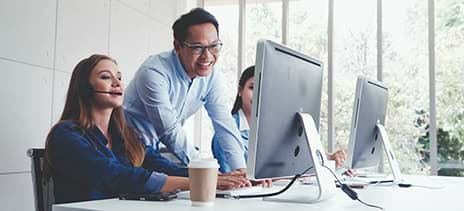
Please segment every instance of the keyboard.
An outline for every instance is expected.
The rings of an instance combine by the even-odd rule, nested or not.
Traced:
[[[343,183],[348,184],[360,184],[364,183],[367,184],[386,183],[391,183],[393,182],[393,178],[391,176],[377,177],[372,177],[354,176],[356,177],[343,176],[342,179],[341,179]]]
[[[216,195],[217,193],[217,196],[223,197],[226,195],[232,196],[243,195],[249,195],[259,193],[263,191],[263,187],[261,186],[253,186],[251,187],[246,187],[233,189],[223,190],[217,190]],[[180,199],[190,199],[190,192],[188,191],[182,191],[178,193],[177,194],[177,198]]]
[[[217,190],[216,194],[229,195],[233,196],[240,195],[248,195],[258,193],[263,191],[263,187],[261,186],[254,186],[250,187],[245,187],[232,189],[224,190]]]

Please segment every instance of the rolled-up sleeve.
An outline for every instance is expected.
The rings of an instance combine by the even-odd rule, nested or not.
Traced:
[[[166,182],[168,176],[162,173],[154,172],[152,172],[152,173],[148,179],[144,186],[144,192],[150,193],[153,192],[159,192]]]

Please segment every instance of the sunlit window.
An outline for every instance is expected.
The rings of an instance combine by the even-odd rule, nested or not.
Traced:
[[[421,174],[430,173],[430,127],[429,58],[428,15],[427,1],[417,0],[382,0],[382,63],[377,67],[377,1],[369,0],[334,0],[333,31],[334,117],[336,148],[347,148],[350,130],[356,81],[359,74],[376,80],[380,67],[383,81],[389,88],[389,101],[387,109],[386,129],[403,172],[409,174]],[[325,67],[321,118],[321,136],[325,146],[327,139],[327,104],[328,8],[328,0],[289,0],[288,23],[282,23],[283,0],[246,0],[244,52],[238,52],[239,0],[205,0],[205,8],[217,17],[221,25],[221,38],[224,43],[224,49],[216,69],[222,72],[225,77],[226,96],[232,106],[237,87],[237,74],[243,70],[237,70],[238,56],[242,53],[245,59],[242,65],[245,68],[254,64],[257,39],[268,39],[282,43],[282,25],[287,25],[287,45],[323,62]],[[464,94],[464,30],[464,0],[435,1],[435,76],[437,119],[438,161],[439,175],[464,176]],[[210,142],[213,132],[205,111],[202,123],[202,140]]]
[[[438,129],[437,133],[438,145],[438,149],[439,175],[464,176],[464,82],[464,0],[449,0],[447,1],[436,1],[436,25],[435,29],[436,37],[436,80],[437,102],[437,125]],[[428,143],[427,138],[424,142]]]
[[[258,1],[254,2],[252,1],[246,4],[246,17],[245,40],[245,57],[244,68],[255,64],[256,50],[256,44],[259,39],[268,39],[276,42],[281,43],[282,39],[282,1]]]
[[[322,102],[321,109],[321,121],[320,132],[324,145],[327,146],[327,76],[327,43],[328,39],[327,35],[328,19],[328,2],[325,0],[296,0],[290,1],[289,8],[289,24],[288,22],[289,34],[288,45],[293,48],[307,55],[323,62],[324,66],[324,71],[323,75],[324,79],[323,84]]]
[[[346,147],[348,143],[353,109],[354,95],[357,77],[363,75],[375,79],[376,77],[376,15],[376,1],[368,0],[352,0],[350,1],[338,0],[334,2],[334,63],[334,94],[335,138],[338,146],[342,147]]]
[[[423,150],[423,146],[417,141],[424,128],[416,124],[421,112],[429,112],[429,102],[428,97],[429,85],[427,26],[427,2],[420,0],[390,0],[384,2],[384,23],[383,46],[384,69],[383,70],[384,80],[389,88],[389,103],[387,109],[387,113],[386,128],[395,151],[404,172],[409,173],[418,173],[424,171],[428,171],[422,164],[421,154]]]

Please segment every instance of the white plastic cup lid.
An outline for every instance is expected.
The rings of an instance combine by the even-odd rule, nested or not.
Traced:
[[[188,168],[219,168],[219,166],[217,160],[213,158],[203,158],[201,159],[191,160],[189,164],[188,163]]]

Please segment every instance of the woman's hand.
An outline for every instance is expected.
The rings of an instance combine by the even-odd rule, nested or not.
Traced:
[[[346,157],[346,151],[344,150],[337,150],[337,151],[331,154],[327,154],[329,155],[327,156],[329,160],[334,160],[336,165],[336,168],[340,168],[344,164]]]
[[[270,179],[263,179],[261,180],[252,180],[251,182],[253,186],[259,186],[257,185],[264,187],[272,187],[272,181],[274,180]]]

